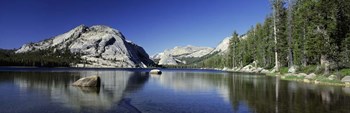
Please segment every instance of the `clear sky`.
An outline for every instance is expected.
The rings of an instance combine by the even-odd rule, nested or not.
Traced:
[[[141,46],[151,55],[169,48],[188,45],[215,47],[219,42],[236,30],[239,34],[243,34],[252,26],[259,22],[263,22],[265,18],[271,11],[269,0],[0,0],[0,48],[7,48],[5,49],[18,48],[25,43],[36,42],[64,33],[77,26],[83,24],[89,26],[100,24],[109,26],[119,30],[124,34],[127,39],[132,41]]]

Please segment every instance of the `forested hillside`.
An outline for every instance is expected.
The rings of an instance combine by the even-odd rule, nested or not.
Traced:
[[[230,41],[229,54],[227,55],[222,59],[218,57],[201,61],[206,63],[215,62],[221,62],[220,67],[241,67],[249,64],[255,61],[259,67],[261,67],[269,69],[274,68],[278,71],[283,67],[298,66],[302,68],[311,67],[318,67],[321,72],[326,74],[331,71],[335,71],[346,68],[350,68],[350,2],[346,0],[271,0],[271,5],[272,13],[266,17],[264,23],[258,23],[249,30],[246,34],[246,38],[240,38],[238,34],[234,32]]]
[[[15,54],[15,50],[6,50],[0,49],[0,66],[28,66],[47,67],[68,67],[74,64],[84,61],[80,59],[80,58],[79,54],[74,54],[68,51],[60,50],[55,50],[51,49],[45,50],[32,51],[34,52],[19,53]]]

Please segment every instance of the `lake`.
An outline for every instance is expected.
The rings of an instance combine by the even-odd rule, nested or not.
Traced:
[[[211,70],[173,69],[162,69],[163,74],[159,75],[149,75],[147,72],[151,69],[101,69],[61,68],[14,68],[2,67],[0,70],[0,113],[27,112],[37,113],[46,112],[66,113],[69,112],[85,112],[83,113],[95,112],[148,113],[185,113],[189,112],[202,113],[227,113],[231,112],[242,113],[350,113],[350,88],[332,86],[316,85],[290,81],[285,81],[278,78],[261,75],[246,74],[240,73],[233,73]],[[82,77],[96,75],[101,77],[102,83],[100,88],[84,88],[71,86],[72,83]]]

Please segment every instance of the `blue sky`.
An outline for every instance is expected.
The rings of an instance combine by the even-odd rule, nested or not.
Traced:
[[[25,43],[36,42],[64,33],[77,26],[83,24],[90,26],[100,24],[109,26],[119,30],[130,40],[141,46],[151,55],[169,48],[188,45],[215,47],[221,40],[230,35],[236,30],[239,34],[243,34],[252,26],[259,22],[263,22],[265,18],[271,11],[270,5],[268,0],[0,0],[0,48],[18,48]]]

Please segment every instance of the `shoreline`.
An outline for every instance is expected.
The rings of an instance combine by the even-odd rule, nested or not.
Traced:
[[[315,77],[311,78],[306,78],[306,76],[298,76],[302,73],[294,73],[296,74],[291,73],[287,73],[283,74],[274,72],[267,72],[261,73],[263,72],[249,71],[246,70],[242,71],[238,70],[222,69],[222,71],[237,73],[238,73],[257,74],[267,76],[274,77],[278,77],[282,80],[291,81],[301,82],[311,84],[320,85],[337,86],[346,87],[350,87],[350,84],[345,82],[341,82],[341,80],[335,80],[337,79],[331,80],[327,79],[327,77],[322,78],[322,75],[317,75],[315,74]],[[310,73],[310,74],[314,74],[315,73]],[[266,70],[265,68],[264,70]]]
[[[243,68],[239,69],[220,69],[200,68],[184,68],[186,71],[186,69],[191,70],[211,70],[236,73],[256,74],[261,75],[274,77],[278,77],[282,80],[293,81],[301,82],[310,84],[323,85],[337,86],[346,87],[350,87],[350,84],[346,82],[341,82],[341,80],[333,79],[334,80],[329,80],[328,78],[321,75],[316,75],[312,78],[306,78],[307,74],[303,73],[294,73],[296,74],[290,73],[286,73],[282,74],[280,73],[272,72],[268,70],[260,68],[253,68],[247,69]],[[38,69],[48,69],[48,70],[52,69],[56,69],[60,70],[61,69],[82,70],[97,70],[95,69],[102,70],[125,70],[140,69],[144,69],[146,70],[159,68],[160,69],[178,69],[176,68],[164,68],[158,67],[138,68],[122,68],[92,67],[42,67],[22,66],[0,66],[0,71],[10,71],[13,69],[24,69],[21,71],[24,71],[28,69],[32,71],[33,71],[34,68],[34,71]],[[299,75],[302,74],[306,74],[302,76]]]
[[[339,80],[329,80],[330,82],[325,81],[316,79],[309,79],[301,77],[296,77],[296,74],[293,74],[293,76],[287,75],[283,74],[285,75],[279,75],[275,73],[270,73],[272,74],[265,74],[265,76],[278,77],[282,80],[290,81],[294,81],[301,82],[309,84],[322,85],[335,86],[350,87],[350,85],[346,85],[346,83],[342,82]],[[316,75],[319,76],[321,75]]]

